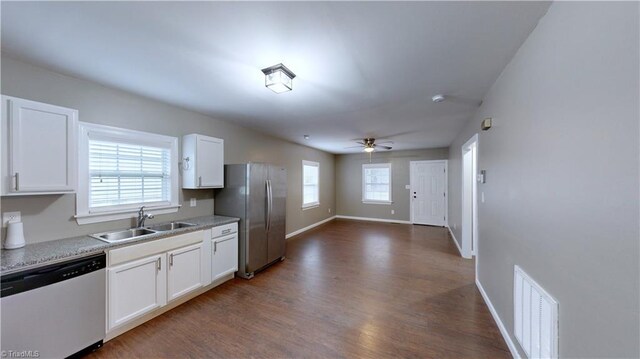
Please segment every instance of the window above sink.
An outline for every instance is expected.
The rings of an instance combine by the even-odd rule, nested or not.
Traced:
[[[76,199],[76,219],[79,225],[134,217],[139,208],[143,205],[153,214],[173,213],[179,209],[178,154],[178,138],[150,133],[81,122],[79,134],[78,163],[78,189]]]

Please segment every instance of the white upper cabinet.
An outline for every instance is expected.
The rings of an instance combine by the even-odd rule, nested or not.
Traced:
[[[183,135],[182,153],[183,161],[183,188],[191,189],[208,188],[220,188],[224,187],[224,140],[217,138],[196,134]]]
[[[2,172],[1,195],[26,195],[64,193],[74,192],[76,188],[77,177],[76,172],[76,151],[78,116],[77,110],[2,95]]]

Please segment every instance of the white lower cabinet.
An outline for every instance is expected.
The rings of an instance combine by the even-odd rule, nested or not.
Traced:
[[[236,272],[238,269],[238,236],[236,232],[235,234],[220,237],[212,239],[212,281],[214,281],[229,274]]]
[[[164,261],[164,255],[155,255],[112,267],[108,269],[108,324],[111,329],[163,306],[166,302],[166,267]]]
[[[168,302],[203,286],[204,281],[202,277],[202,243],[190,246],[171,251],[167,253],[168,263],[168,285],[167,292]]]
[[[168,308],[188,299],[188,295],[210,285],[215,280],[237,271],[238,263],[238,248],[237,223],[200,231],[196,231],[108,250],[107,255],[108,262],[107,275],[107,336],[120,333],[133,323],[139,324]]]

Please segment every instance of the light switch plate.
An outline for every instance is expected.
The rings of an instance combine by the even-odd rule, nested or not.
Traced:
[[[410,189],[410,185],[405,185],[405,189]]]
[[[391,213],[392,215],[395,214],[395,210],[391,210]]]
[[[21,212],[4,212],[2,218],[2,223],[3,227],[7,227],[7,225],[10,221],[15,222],[20,222],[21,220]]]
[[[196,198],[191,198],[190,201],[190,207],[196,207],[197,203],[197,202]]]

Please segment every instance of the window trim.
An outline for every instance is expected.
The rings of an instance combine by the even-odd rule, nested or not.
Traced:
[[[371,163],[369,164],[363,164],[361,173],[362,199],[362,203],[367,204],[385,205],[389,205],[393,204],[392,191],[393,193],[393,172],[391,163]],[[376,200],[366,199],[366,185],[365,170],[368,168],[389,168],[389,200],[387,201]]]
[[[179,172],[178,163],[179,159],[178,148],[178,137],[168,136],[90,123],[79,122],[78,157],[78,189],[76,195],[76,212],[75,219],[79,225],[124,219],[135,218],[142,203],[128,205],[117,208],[112,207],[104,209],[90,210],[89,205],[89,186],[90,176],[88,168],[89,142],[90,137],[106,140],[112,139],[118,141],[150,146],[170,148],[171,156],[170,168],[171,172],[171,182],[170,187],[171,193],[169,202],[160,202],[144,204],[146,211],[153,214],[164,214],[177,212],[180,207],[179,200]]]
[[[312,161],[302,160],[302,175],[301,182],[302,196],[301,194],[302,200],[302,209],[304,210],[309,209],[316,208],[320,206],[320,163]],[[317,195],[318,201],[314,202],[304,203],[304,166],[317,167],[318,171]]]

